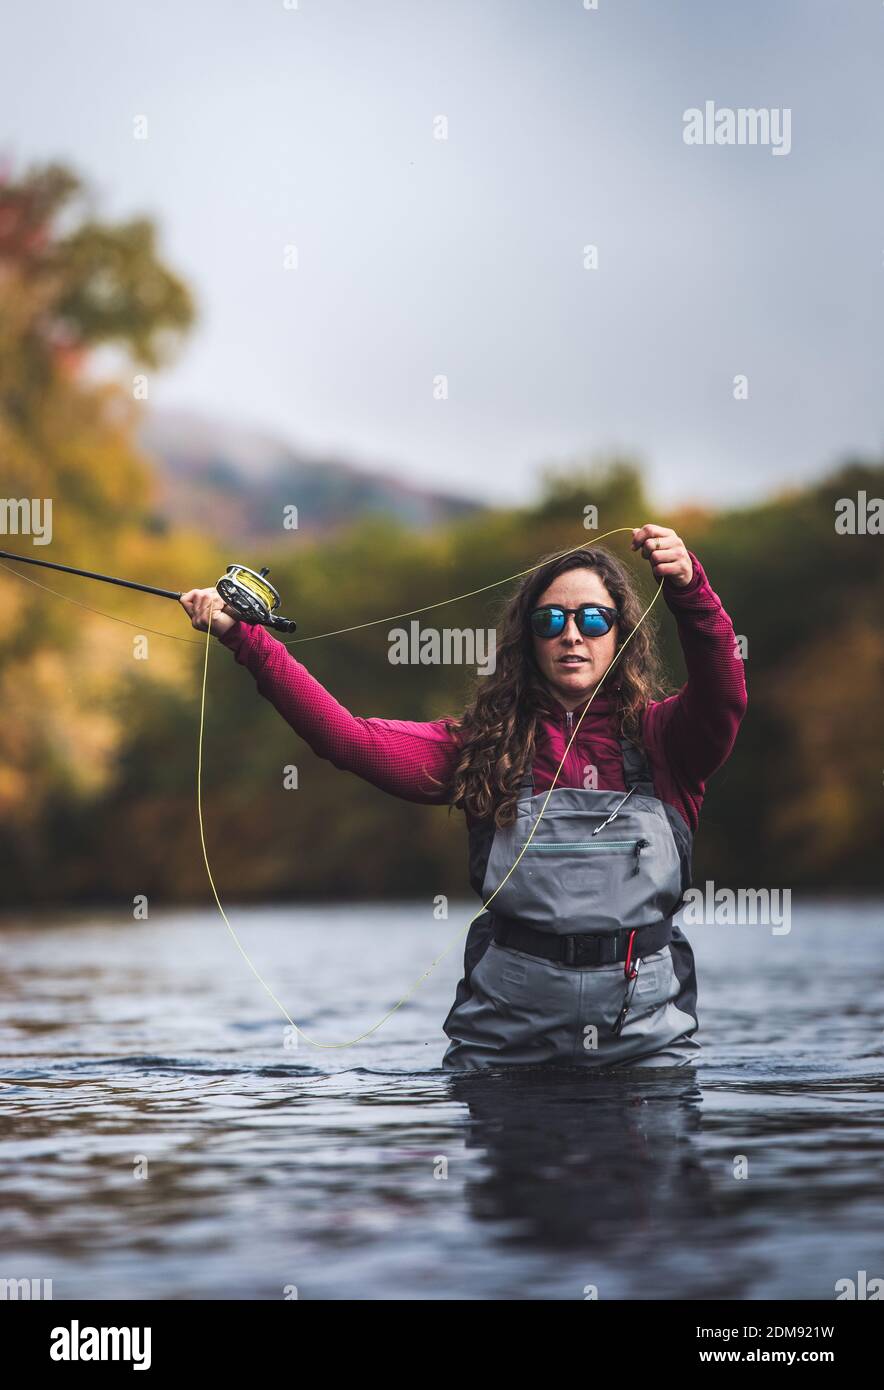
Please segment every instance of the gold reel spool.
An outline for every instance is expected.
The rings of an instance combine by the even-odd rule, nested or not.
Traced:
[[[296,626],[293,620],[276,616],[281,601],[279,593],[266,577],[270,570],[265,566],[259,573],[243,565],[233,564],[227,567],[226,573],[217,583],[218,592],[227,604],[232,608],[247,622],[273,627],[283,631],[294,631]]]

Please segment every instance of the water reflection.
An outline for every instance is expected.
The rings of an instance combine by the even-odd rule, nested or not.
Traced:
[[[468,1147],[482,1149],[488,1168],[466,1188],[472,1211],[476,1219],[507,1222],[506,1239],[562,1249],[590,1248],[610,1254],[625,1241],[632,1242],[643,1232],[664,1235],[669,1226],[675,1233],[685,1219],[706,1220],[716,1209],[713,1187],[706,1176],[694,1141],[700,1129],[702,1094],[696,1077],[680,1069],[669,1072],[598,1075],[566,1071],[464,1075],[450,1079],[450,1095],[469,1107]]]

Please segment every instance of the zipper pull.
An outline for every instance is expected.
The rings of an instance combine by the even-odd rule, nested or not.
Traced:
[[[634,852],[635,860],[633,876],[639,874],[639,862],[641,850],[650,847],[650,842],[643,838],[636,841]]]
[[[635,790],[635,785],[626,792],[626,794],[617,805],[610,815],[597,827],[592,832],[592,836],[596,835],[616,818],[622,807]]]

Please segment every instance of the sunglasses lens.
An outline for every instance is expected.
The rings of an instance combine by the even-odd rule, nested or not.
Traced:
[[[611,623],[607,614],[594,607],[583,607],[578,616],[578,626],[581,633],[585,636],[591,637],[606,634],[610,629]]]
[[[543,608],[535,611],[531,616],[531,624],[533,632],[538,636],[544,638],[549,638],[557,636],[563,631],[565,624],[565,614],[561,609],[553,608]]]

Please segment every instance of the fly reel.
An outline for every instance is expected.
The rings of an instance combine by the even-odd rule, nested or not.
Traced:
[[[283,632],[296,631],[296,621],[277,615],[281,599],[278,590],[265,578],[270,570],[266,567],[256,572],[242,565],[232,564],[227,567],[226,574],[218,580],[216,588],[227,605],[237,613],[238,617],[249,624],[262,625]]]

